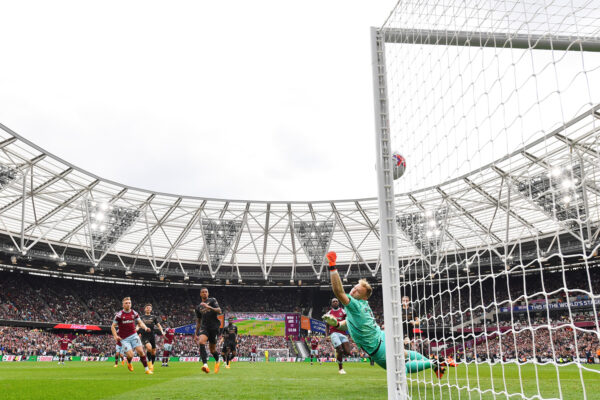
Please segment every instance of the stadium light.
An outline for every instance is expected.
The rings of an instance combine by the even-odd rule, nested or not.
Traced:
[[[425,257],[430,257],[436,253],[441,247],[444,236],[448,211],[447,206],[433,210],[430,209],[422,211],[398,215],[396,219],[398,225],[400,229],[405,235]]]
[[[7,187],[14,181],[18,178],[19,174],[19,170],[15,168],[2,164],[0,164],[0,191],[4,190]]]
[[[204,218],[201,222],[204,242],[210,268],[213,275],[220,267],[225,257],[230,250],[235,240],[241,232],[242,228],[242,221],[238,220],[214,219]]]
[[[89,216],[89,224],[94,260],[102,258],[105,253],[109,251],[112,247],[127,231],[137,220],[141,214],[140,210],[131,208],[115,206],[107,202],[100,202],[92,200],[88,200],[86,209]]]
[[[294,231],[300,242],[303,249],[313,268],[317,274],[317,278],[320,278],[320,273],[325,261],[325,255],[329,249],[335,226],[334,220],[316,221],[294,221],[293,226]]]
[[[584,200],[583,173],[581,165],[577,164],[573,165],[566,165],[553,167],[548,173],[543,173],[536,175],[525,181],[517,182],[517,190],[526,198],[538,206],[548,215],[554,219],[565,223],[571,228],[578,228],[578,221],[586,220],[587,216]]]

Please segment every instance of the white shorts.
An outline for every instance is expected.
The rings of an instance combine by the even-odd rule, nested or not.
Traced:
[[[142,343],[138,335],[134,333],[128,337],[121,340],[123,353],[127,353],[130,350],[132,350],[139,346],[142,346]]]
[[[331,342],[334,348],[336,348],[344,343],[349,342],[347,336],[342,334],[338,332],[332,332],[330,336]]]
[[[258,354],[256,353],[251,353],[251,356],[253,359],[258,357]]]
[[[122,346],[116,345],[115,350],[115,351],[117,354],[121,354],[123,353],[122,348]]]
[[[163,347],[164,352],[165,351],[170,351],[168,352],[172,351],[172,344],[165,343]]]
[[[315,350],[311,349],[310,354],[313,355],[318,355],[318,349]]]
[[[67,350],[60,350],[59,353],[61,355],[65,355],[67,354]]]

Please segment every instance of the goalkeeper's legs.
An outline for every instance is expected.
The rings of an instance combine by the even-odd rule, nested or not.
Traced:
[[[406,357],[409,361],[418,360],[429,360],[428,358],[421,354],[415,351],[411,351],[410,350],[406,351]]]
[[[407,374],[412,373],[418,372],[427,369],[432,368],[438,378],[442,378],[445,372],[446,365],[456,366],[453,362],[449,363],[444,360],[432,360],[417,352],[413,351],[406,351],[406,361],[405,366]]]
[[[412,351],[407,351],[406,354],[407,359],[405,364],[406,374],[418,372],[425,369],[434,368],[436,371],[436,375],[441,378],[445,369],[438,365],[437,361],[431,360],[416,352]],[[371,357],[373,361],[386,370],[385,342],[382,342],[379,350],[374,354]]]
[[[434,361],[430,360],[414,360],[412,361],[407,361],[405,365],[407,374],[412,373],[418,372],[422,370],[432,368],[434,364]]]

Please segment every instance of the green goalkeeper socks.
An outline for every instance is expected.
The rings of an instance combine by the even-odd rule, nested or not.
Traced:
[[[405,364],[406,369],[406,373],[413,373],[421,371],[425,369],[431,368],[433,364],[430,360],[420,360],[418,361],[410,361]]]

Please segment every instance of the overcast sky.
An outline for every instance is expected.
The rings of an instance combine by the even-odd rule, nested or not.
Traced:
[[[346,1],[184,1],[160,2],[147,0],[90,2],[72,1],[0,2],[2,62],[0,66],[0,122],[54,154],[101,177],[134,186],[170,193],[237,199],[310,200],[376,196],[374,129],[369,26],[381,26],[395,4],[396,0]]]

